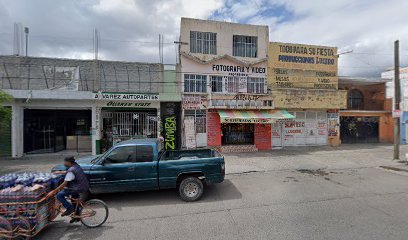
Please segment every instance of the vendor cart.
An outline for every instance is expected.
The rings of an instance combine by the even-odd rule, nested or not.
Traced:
[[[55,195],[47,195],[44,191],[40,194],[24,195],[13,195],[7,196],[8,201],[4,199],[1,199],[0,208],[0,240],[5,239],[29,239],[39,234],[50,222],[54,220],[61,211],[61,204],[56,200]],[[71,199],[71,201],[75,206],[75,213],[70,217],[76,218],[88,227],[97,227],[102,225],[107,220],[108,214],[108,207],[103,201],[94,199],[83,202],[78,199]]]

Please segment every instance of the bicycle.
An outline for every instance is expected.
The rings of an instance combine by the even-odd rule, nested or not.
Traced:
[[[97,199],[91,199],[87,201],[84,201],[79,198],[72,198],[68,198],[75,207],[73,213],[69,215],[72,219],[79,220],[85,226],[89,228],[95,228],[103,225],[106,221],[109,215],[109,210],[107,205],[104,201]],[[63,212],[62,209],[62,204],[57,201],[54,214],[50,220],[55,219],[58,215],[58,214]]]

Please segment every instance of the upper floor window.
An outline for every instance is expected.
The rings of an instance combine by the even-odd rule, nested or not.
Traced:
[[[256,58],[257,56],[257,38],[256,36],[252,36],[234,35],[233,38],[233,56],[244,57],[249,57]]]
[[[191,53],[195,53],[210,54],[215,55],[217,54],[216,47],[217,37],[216,33],[208,32],[190,31],[190,51]]]
[[[348,95],[348,109],[363,109],[363,102],[364,98],[362,92],[356,89],[353,89],[352,91],[351,89]]]
[[[185,74],[184,77],[184,92],[207,92],[207,76],[205,75],[201,75]]]
[[[248,77],[247,82],[247,92],[250,93],[264,93],[265,91],[265,78]]]
[[[211,91],[214,92],[221,92],[224,90],[222,89],[223,85],[222,83],[223,77],[221,76],[211,76]]]
[[[239,91],[239,82],[240,78],[235,76],[228,76],[227,79],[226,84],[226,88],[227,92],[232,93],[238,93]]]

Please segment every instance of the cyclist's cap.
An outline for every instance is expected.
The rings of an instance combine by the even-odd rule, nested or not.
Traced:
[[[68,156],[70,157],[67,157],[63,160],[66,162],[71,162],[71,163],[75,162],[75,158],[72,156]]]

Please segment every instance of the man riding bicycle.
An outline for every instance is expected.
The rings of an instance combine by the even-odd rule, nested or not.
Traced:
[[[71,202],[67,201],[66,197],[79,198],[81,194],[86,194],[89,190],[89,183],[87,177],[81,167],[75,162],[75,158],[71,156],[64,159],[64,164],[68,169],[65,176],[64,182],[56,189],[52,192],[56,192],[63,188],[63,190],[57,193],[56,198],[59,200],[66,210],[61,216],[69,216],[74,212],[75,208]],[[73,223],[79,219],[73,218],[70,222]]]

